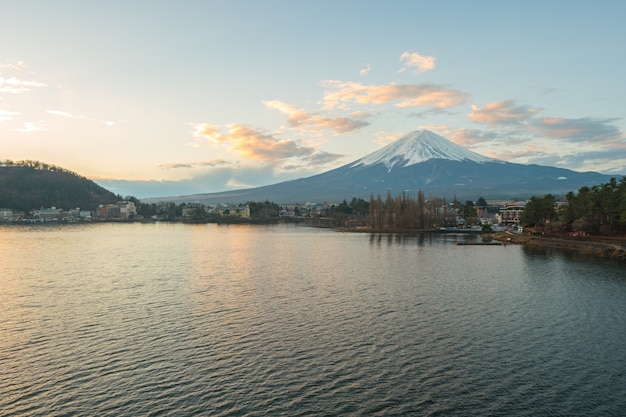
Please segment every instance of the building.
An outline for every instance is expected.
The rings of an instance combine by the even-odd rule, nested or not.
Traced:
[[[133,201],[121,201],[114,204],[100,205],[97,210],[96,214],[98,218],[103,219],[125,220],[129,220],[136,215],[136,208]]]
[[[62,219],[63,209],[58,209],[53,206],[49,208],[42,208],[37,210],[33,210],[31,213],[33,218],[44,222],[49,221],[56,221]]]
[[[187,219],[192,217],[198,210],[202,210],[207,213],[208,213],[207,208],[205,205],[198,203],[190,203],[182,207],[182,217]]]
[[[513,203],[505,203],[503,207],[501,207],[499,211],[500,223],[508,224],[512,224],[519,225],[521,222],[521,216],[525,206],[525,202],[515,202]]]
[[[0,208],[0,222],[8,222],[13,221],[14,215],[13,210],[11,209]]]
[[[219,216],[224,217],[229,217],[250,219],[250,209],[249,205],[239,204],[240,205],[230,204],[218,204],[215,209],[215,211]]]

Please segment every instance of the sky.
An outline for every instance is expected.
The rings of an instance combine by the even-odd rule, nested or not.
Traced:
[[[472,151],[510,162],[545,165],[616,175],[626,175],[626,24],[626,1],[407,1],[149,0],[67,1],[0,0],[0,160],[37,160],[68,169],[93,180],[116,193],[140,198],[191,194],[254,187],[317,174],[350,163],[415,130],[428,129]]]

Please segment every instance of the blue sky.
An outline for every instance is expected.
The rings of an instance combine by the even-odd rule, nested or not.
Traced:
[[[622,1],[529,1],[523,2],[489,1],[217,1],[57,1],[3,0],[0,25],[0,159],[35,159],[64,167],[96,180],[116,193],[144,197],[209,192],[270,184],[323,172],[359,158],[416,129],[426,128],[476,152],[512,162],[530,163],[626,175],[625,105],[626,85],[623,80],[626,57],[626,7]]]

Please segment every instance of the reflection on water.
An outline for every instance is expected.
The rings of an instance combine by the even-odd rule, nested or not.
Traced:
[[[625,407],[626,374],[625,323],[626,282],[622,263],[584,258],[564,252],[515,246],[455,246],[455,242],[479,239],[471,234],[349,234],[289,225],[268,227],[162,224],[111,224],[39,228],[0,227],[1,278],[0,307],[0,409],[7,415],[346,415],[619,415]]]

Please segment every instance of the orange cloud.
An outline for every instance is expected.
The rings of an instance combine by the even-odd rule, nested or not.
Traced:
[[[502,125],[510,125],[519,124],[530,118],[540,110],[521,105],[516,105],[513,100],[506,100],[489,103],[482,109],[476,106],[472,106],[473,112],[467,115],[469,119],[476,123],[485,124],[493,126]]]
[[[221,136],[220,127],[218,126],[205,123],[201,123],[193,125],[193,130],[192,135],[196,138],[200,138],[208,140],[215,143],[219,143],[219,136]]]
[[[398,72],[403,72],[410,68],[414,68],[413,72],[417,74],[432,70],[435,68],[435,58],[431,56],[422,56],[417,53],[404,52],[400,57],[400,61],[404,63],[405,67]]]
[[[226,145],[232,150],[245,158],[266,161],[278,161],[289,158],[296,157],[304,157],[314,153],[315,149],[311,147],[301,146],[298,142],[291,140],[284,140],[278,139],[270,134],[266,134],[246,126],[238,124],[232,124],[227,126],[228,130],[226,133],[221,133],[219,127],[208,124],[197,124],[194,129],[194,136],[198,138],[205,138],[216,144]]]
[[[358,104],[372,104],[379,105],[391,102],[397,102],[394,106],[401,107],[428,106],[440,109],[458,106],[466,102],[467,98],[465,93],[434,84],[384,85],[366,85],[354,82],[343,82],[330,80],[323,83],[324,87],[328,88],[323,97],[325,108],[329,109],[340,107],[345,103],[354,102]]]
[[[311,114],[294,106],[279,101],[276,100],[272,101],[262,101],[266,107],[277,110],[288,115],[288,123],[290,127],[296,127],[307,126],[315,130],[321,130],[328,129],[333,130],[339,134],[347,133],[369,125],[369,123],[364,120],[369,114],[358,114],[355,118],[346,117],[332,118],[324,117],[319,115]]]

